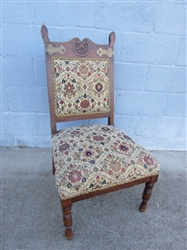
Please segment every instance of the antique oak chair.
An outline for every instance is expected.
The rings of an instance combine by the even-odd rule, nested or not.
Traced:
[[[53,154],[53,172],[55,176],[62,207],[66,238],[71,239],[73,235],[71,227],[72,223],[71,207],[73,203],[78,201],[121,189],[130,187],[138,184],[145,183],[145,189],[143,193],[142,202],[140,206],[140,211],[144,212],[147,207],[147,203],[151,195],[152,188],[158,177],[160,165],[158,161],[151,156],[146,150],[137,144],[124,133],[114,126],[114,50],[115,34],[113,31],[109,36],[109,45],[99,45],[86,38],[81,41],[78,37],[66,42],[50,42],[48,35],[48,31],[45,25],[42,25],[41,32],[45,49],[47,75],[51,125]],[[106,117],[109,125],[97,125],[77,126],[70,128],[57,131],[57,123],[62,122],[98,118],[102,118]]]

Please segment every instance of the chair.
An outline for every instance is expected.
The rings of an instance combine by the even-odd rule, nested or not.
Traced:
[[[41,29],[45,51],[50,113],[50,117],[52,137],[53,159],[53,173],[55,176],[62,207],[66,238],[71,239],[73,235],[72,228],[72,221],[71,208],[73,203],[82,200],[114,191],[140,184],[145,182],[145,186],[140,207],[140,211],[144,212],[147,208],[147,203],[150,198],[153,186],[158,177],[160,166],[159,162],[150,155],[144,148],[137,144],[123,132],[114,126],[114,52],[115,32],[109,33],[109,45],[99,45],[86,38],[81,41],[78,37],[66,42],[50,42],[48,35],[48,30],[44,24]],[[57,131],[57,123],[69,121],[99,118],[107,118],[108,124],[98,125],[76,126],[71,128],[67,128]]]

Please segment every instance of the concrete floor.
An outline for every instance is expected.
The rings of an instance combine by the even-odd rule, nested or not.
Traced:
[[[160,177],[154,188],[147,211],[144,213],[139,212],[138,208],[140,203],[144,185],[138,186],[86,200],[73,204],[73,225],[74,237],[72,241],[67,241],[64,236],[64,228],[62,222],[62,217],[61,208],[55,184],[54,177],[51,172],[51,149],[10,149],[2,148],[2,193],[2,217],[2,227],[1,250],[29,249],[42,250],[67,250],[71,249],[80,250],[86,249],[101,250],[124,250],[129,249],[136,250],[167,250],[165,249],[182,250],[187,249],[187,207],[186,200],[187,183],[186,174],[187,168],[185,152],[181,152],[157,151],[151,152],[161,163],[161,170]]]

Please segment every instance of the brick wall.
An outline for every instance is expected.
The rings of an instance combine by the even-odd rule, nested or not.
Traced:
[[[81,39],[88,37],[97,43],[108,43],[108,35],[113,29],[116,33],[115,58],[115,125],[148,149],[182,150],[186,149],[186,126],[185,122],[186,112],[186,97],[185,93],[186,83],[186,48],[185,19],[186,5],[185,1],[101,1],[73,1],[58,2],[54,1],[13,1],[3,0],[1,4],[2,12],[1,32],[2,38],[1,64],[2,120],[2,138],[1,145],[6,146],[17,146],[46,147],[50,146],[50,137],[49,114],[46,81],[43,42],[40,35],[40,28],[43,22],[48,27],[51,40],[68,40],[76,36]],[[89,124],[91,121],[80,121],[76,124]],[[71,122],[65,126],[75,124]]]

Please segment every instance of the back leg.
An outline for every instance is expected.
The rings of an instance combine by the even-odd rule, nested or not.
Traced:
[[[154,184],[155,183],[149,183],[149,182],[145,184],[145,187],[142,198],[142,202],[140,206],[140,210],[141,212],[145,212],[147,208],[147,204],[151,196],[152,191]]]

